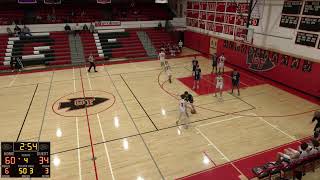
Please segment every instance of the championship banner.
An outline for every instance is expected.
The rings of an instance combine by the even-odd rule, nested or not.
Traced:
[[[44,0],[44,4],[61,4],[61,0]]]
[[[37,0],[18,0],[18,3],[23,4],[33,4],[37,3]]]
[[[121,21],[96,21],[95,24],[96,27],[111,26],[121,26]]]
[[[102,4],[106,4],[111,3],[111,0],[97,0],[97,3]]]

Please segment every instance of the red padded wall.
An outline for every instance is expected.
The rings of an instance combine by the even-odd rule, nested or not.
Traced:
[[[184,45],[189,48],[193,49],[205,54],[209,54],[210,41],[210,37],[205,35],[188,31],[187,30],[184,34]]]

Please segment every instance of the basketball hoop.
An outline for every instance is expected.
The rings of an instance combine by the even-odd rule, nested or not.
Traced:
[[[254,29],[250,28],[242,27],[236,27],[235,30],[234,37],[234,41],[240,44],[243,43],[252,45],[251,44],[253,43],[253,39]]]

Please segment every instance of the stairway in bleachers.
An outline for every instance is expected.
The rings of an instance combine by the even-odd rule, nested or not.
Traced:
[[[138,31],[137,34],[141,42],[149,57],[157,57],[157,53],[155,47],[153,45],[151,40],[146,32],[142,31]]]
[[[74,34],[70,34],[69,37],[69,42],[71,57],[72,64],[81,64],[85,63],[84,52],[82,42],[80,37],[77,33],[76,37]]]
[[[159,51],[162,45],[163,44],[168,44],[166,43],[175,44],[179,43],[177,41],[170,33],[166,32],[162,29],[163,30],[149,29],[145,29],[144,31],[147,33],[157,51]]]
[[[131,30],[123,32],[104,32],[91,34],[86,32],[81,34],[82,43],[83,43],[85,57],[87,58],[91,52],[95,56],[96,60],[106,60],[114,58],[129,58],[148,57],[135,31],[129,31]]]

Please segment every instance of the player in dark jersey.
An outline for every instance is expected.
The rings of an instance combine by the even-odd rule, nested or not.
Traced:
[[[195,88],[199,89],[199,87],[201,76],[201,70],[199,66],[200,65],[197,65],[194,72],[194,82],[193,89],[197,89]]]
[[[194,76],[196,68],[198,64],[198,60],[196,59],[196,55],[192,61],[192,76]]]
[[[212,56],[212,72],[211,72],[212,74],[215,70],[215,73],[217,73],[217,56],[215,52]]]
[[[314,116],[312,120],[312,124],[314,121],[317,121],[317,123],[314,129],[314,132],[320,132],[320,111],[316,111],[314,114]]]
[[[239,88],[240,78],[240,74],[235,68],[231,74],[232,82],[232,92],[231,92],[233,95],[233,91],[236,86],[238,93],[238,97],[240,94]]]
[[[192,95],[187,92],[189,91],[185,91],[183,95],[184,95],[185,100],[189,105],[190,103],[191,108],[191,112],[192,112],[196,113],[195,108],[193,104],[194,100],[193,101],[193,96]]]

